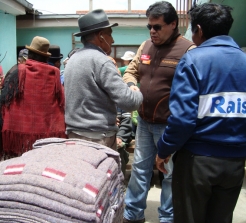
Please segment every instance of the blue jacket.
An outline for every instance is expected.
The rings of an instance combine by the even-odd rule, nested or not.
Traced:
[[[168,126],[158,142],[158,154],[160,158],[165,158],[169,155],[182,148],[186,149],[197,155],[220,157],[246,157],[246,56],[230,36],[218,36],[209,39],[201,44],[200,46],[191,50],[184,55],[177,66],[172,85],[169,104],[171,113],[168,119]]]

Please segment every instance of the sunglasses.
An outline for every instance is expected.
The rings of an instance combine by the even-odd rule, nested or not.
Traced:
[[[162,29],[162,27],[166,25],[167,24],[161,25],[157,24],[152,26],[153,25],[149,25],[148,23],[147,27],[150,31],[152,28],[156,31],[158,31]]]

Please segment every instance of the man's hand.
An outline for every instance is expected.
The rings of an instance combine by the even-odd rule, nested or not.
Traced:
[[[131,85],[130,88],[132,91],[140,91],[138,87],[134,85]]]
[[[117,137],[116,139],[117,145],[117,149],[119,149],[123,147],[124,147],[125,143],[122,141],[123,140]]]
[[[119,128],[120,122],[119,118],[116,118],[116,121],[115,123]]]
[[[117,145],[119,148],[122,147],[122,140],[120,138],[116,138],[117,144]]]
[[[2,84],[3,77],[0,76],[0,89],[2,89],[3,85],[2,87],[3,83]]]
[[[164,163],[168,163],[171,156],[170,154],[167,158],[163,159],[159,158],[158,154],[156,157],[156,166],[159,170],[165,174],[167,174],[168,173],[164,166]]]

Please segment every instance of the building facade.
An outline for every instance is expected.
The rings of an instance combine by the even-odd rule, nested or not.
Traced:
[[[78,18],[89,11],[78,11],[74,14],[50,15],[46,14],[44,15],[33,9],[32,4],[24,0],[0,0],[0,59],[1,64],[5,73],[16,63],[17,55],[19,50],[30,44],[34,36],[42,36],[48,39],[51,44],[59,45],[65,60],[70,50],[76,47],[82,47],[79,38],[73,36],[74,33],[79,31],[78,24]],[[140,44],[144,41],[149,38],[149,30],[146,28],[147,22],[145,11],[141,10],[131,10],[126,11],[106,11],[111,23],[117,22],[119,26],[113,28],[113,37],[115,42],[113,48],[111,56],[116,59],[118,66],[123,65],[120,58],[126,50],[130,50],[136,52]],[[230,5],[233,9],[234,24],[231,30],[230,34],[236,41],[240,47],[246,47],[246,31],[243,26],[246,22],[246,17],[244,14],[246,7],[246,0],[240,0],[233,1],[229,0],[224,0],[222,4]],[[221,3],[221,0],[180,0],[176,0],[176,7],[179,17],[179,29],[183,35],[186,33],[186,38],[191,39],[191,34],[187,31],[189,23],[187,12],[194,1],[200,4],[207,2]]]

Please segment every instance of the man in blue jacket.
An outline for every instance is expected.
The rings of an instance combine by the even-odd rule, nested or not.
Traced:
[[[171,154],[177,151],[174,160],[174,166],[172,187],[173,193],[174,223],[216,223],[220,222],[227,223],[232,222],[233,213],[243,182],[246,151],[246,55],[228,34],[233,22],[230,7],[211,3],[207,3],[193,8],[190,12],[193,41],[198,47],[191,50],[184,55],[177,66],[172,85],[169,105],[171,113],[168,119],[168,125],[158,143],[158,155],[156,159],[157,168],[166,173],[164,163],[168,162]]]

